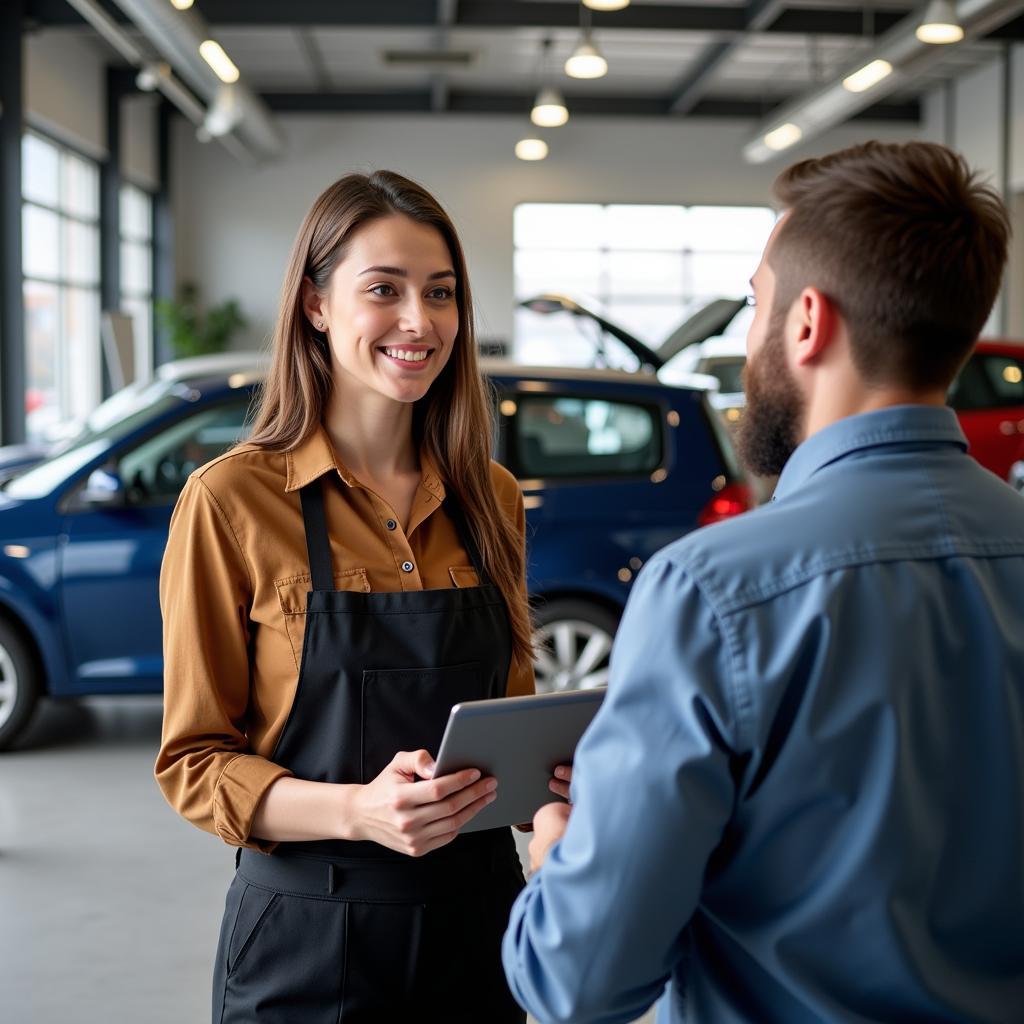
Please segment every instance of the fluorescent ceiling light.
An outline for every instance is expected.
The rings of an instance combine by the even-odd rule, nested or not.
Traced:
[[[237,81],[240,75],[239,70],[216,40],[208,39],[200,44],[199,51],[202,57],[224,83],[231,84]]]
[[[557,90],[549,87],[541,90],[537,96],[531,114],[531,121],[536,125],[542,127],[555,127],[563,125],[567,122],[569,114],[563,98]]]
[[[893,67],[888,61],[881,59],[876,59],[842,80],[843,87],[850,92],[858,93],[866,91],[892,73]]]
[[[614,11],[623,9],[629,5],[630,0],[583,0],[583,5],[593,10],[604,11]]]
[[[172,5],[178,10],[186,10],[192,7],[194,0],[171,0]]]
[[[940,45],[958,42],[964,38],[964,31],[957,16],[954,4],[949,0],[931,0],[920,23],[915,32],[917,39],[924,43]]]
[[[543,139],[528,137],[519,140],[516,144],[515,149],[515,154],[518,159],[526,161],[537,161],[545,159],[548,155],[549,149],[547,144]]]
[[[608,65],[606,60],[597,48],[593,45],[591,40],[585,38],[566,61],[564,66],[565,72],[568,76],[579,79],[594,79],[602,77],[607,74]]]
[[[784,150],[799,141],[803,134],[800,127],[792,123],[786,123],[767,133],[763,140],[765,145],[770,149],[777,151]]]

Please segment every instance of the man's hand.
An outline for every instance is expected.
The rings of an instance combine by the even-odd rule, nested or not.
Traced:
[[[531,872],[536,872],[542,867],[551,846],[562,837],[566,830],[571,812],[571,806],[563,803],[552,803],[542,806],[533,818],[534,834],[528,848]]]

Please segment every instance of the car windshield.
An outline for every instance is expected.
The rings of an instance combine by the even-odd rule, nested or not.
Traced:
[[[742,375],[745,362],[744,357],[730,357],[728,358],[713,358],[703,361],[699,368],[700,372],[712,375],[720,381],[720,394],[742,393],[744,389]]]
[[[135,431],[141,424],[188,400],[190,389],[179,382],[160,380],[130,385],[112,396],[92,413],[79,434],[61,445],[44,461],[9,481],[3,488],[6,495],[13,498],[31,499],[46,496],[64,480],[101,455],[117,441]]]

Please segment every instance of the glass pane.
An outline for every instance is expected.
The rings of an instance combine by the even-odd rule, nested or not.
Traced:
[[[543,478],[574,476],[632,475],[651,472],[660,462],[660,431],[651,410],[637,405],[599,400],[529,395],[521,395],[514,427],[518,469],[522,476]]]
[[[525,365],[594,366],[597,349],[597,330],[592,321],[584,321],[565,312],[544,315],[522,308],[516,308],[514,321],[515,359]]]
[[[60,218],[57,213],[26,203],[23,207],[22,223],[23,241],[23,272],[26,277],[41,277],[51,279],[59,278],[60,268]]]
[[[681,301],[675,300],[660,302],[624,301],[609,302],[607,309],[607,318],[625,329],[656,351],[664,341],[686,318],[686,307]]]
[[[604,208],[595,204],[521,204],[514,210],[514,243],[516,247],[575,249],[596,249],[602,244],[604,233]]]
[[[152,373],[152,308],[150,300],[123,295],[121,301],[121,309],[132,318],[135,359],[135,380],[147,379]]]
[[[121,270],[121,287],[124,292],[139,296],[148,294],[151,289],[151,249],[146,243],[122,242],[120,248]]]
[[[145,442],[124,457],[119,464],[119,472],[133,504],[170,504],[174,502],[188,477],[194,470],[217,457],[247,434],[246,417],[250,406],[247,399],[209,409],[176,423]]]
[[[598,294],[600,290],[600,252],[575,252],[564,250],[544,250],[530,249],[516,251],[515,256],[515,281],[517,298],[522,299],[549,292],[562,292],[579,301]]]
[[[93,285],[99,283],[100,271],[99,233],[96,226],[65,218],[64,223],[66,244],[65,253],[65,276],[68,281],[76,284]]]
[[[65,386],[62,390],[64,418],[83,422],[101,400],[100,371],[100,337],[99,324],[100,304],[98,291],[92,289],[68,288],[65,293],[64,316],[64,330],[62,336],[62,362],[66,371]]]
[[[57,285],[26,281],[23,289],[26,349],[26,429],[30,440],[40,440],[46,438],[47,430],[60,421],[60,408],[58,391],[57,342],[60,332],[60,315],[59,292]]]
[[[999,405],[1019,405],[1024,403],[1024,364],[1019,360],[1004,356],[989,355],[982,358],[984,367]]]
[[[607,277],[611,296],[616,299],[625,296],[647,297],[662,296],[681,296],[684,287],[683,258],[682,252],[611,252],[606,255]]]
[[[147,193],[133,185],[123,185],[120,192],[120,230],[123,237],[141,241],[151,239],[151,198]]]
[[[653,250],[681,250],[685,244],[686,212],[682,206],[654,205],[612,205],[607,208],[605,228],[605,243],[609,248]]]
[[[688,274],[692,298],[708,301],[720,297],[729,298],[740,298],[750,291],[749,280],[757,266],[761,254],[699,253],[693,253],[689,260]]]
[[[25,198],[56,207],[59,200],[59,151],[57,147],[36,135],[26,133],[22,140],[22,193]]]
[[[769,208],[700,206],[689,208],[686,229],[688,247],[694,250],[729,252],[746,252],[760,254],[776,221],[776,214]]]
[[[64,161],[64,194],[62,208],[75,216],[94,220],[99,218],[99,179],[98,170],[95,164],[66,151],[63,155]]]

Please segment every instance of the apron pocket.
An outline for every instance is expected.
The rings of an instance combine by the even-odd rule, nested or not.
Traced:
[[[280,895],[275,892],[246,884],[240,902],[227,952],[227,970],[229,974],[235,970],[250,948],[263,922],[270,916],[270,911]]]
[[[482,676],[480,662],[474,662],[455,666],[417,669],[390,669],[364,670],[362,678],[362,730],[360,755],[361,783],[370,783],[389,764],[397,752],[425,749],[436,758],[451,707],[457,703],[485,698],[490,695],[487,681]]]

